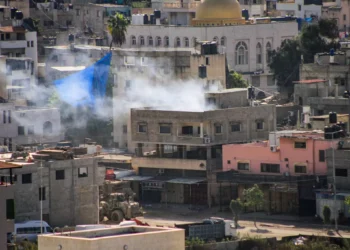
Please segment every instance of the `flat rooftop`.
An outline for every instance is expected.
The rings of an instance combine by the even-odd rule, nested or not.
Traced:
[[[62,72],[71,72],[84,70],[87,67],[83,66],[59,66],[55,67],[51,67],[52,69]]]
[[[247,88],[234,88],[230,89],[226,89],[220,90],[210,91],[204,92],[207,94],[214,94],[229,93],[240,92],[244,91],[248,91]]]

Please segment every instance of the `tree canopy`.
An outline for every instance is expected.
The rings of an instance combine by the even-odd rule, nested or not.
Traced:
[[[109,17],[108,21],[107,22],[107,27],[110,34],[111,34],[112,40],[110,44],[110,50],[114,42],[115,43],[119,46],[121,46],[126,40],[126,36],[127,28],[129,24],[128,20],[126,19],[124,15],[120,13],[117,13],[113,16]]]
[[[248,87],[248,83],[243,79],[242,75],[234,71],[229,71],[228,74],[226,81],[227,88],[246,88]]]
[[[244,204],[244,205],[248,207],[252,207],[254,210],[254,212],[256,212],[258,207],[259,207],[263,206],[264,202],[264,194],[257,184],[256,183],[253,187],[246,189],[243,190]],[[256,221],[256,219],[254,216],[254,224],[257,229]]]

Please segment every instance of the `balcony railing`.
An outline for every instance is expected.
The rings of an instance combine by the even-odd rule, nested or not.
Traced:
[[[163,6],[163,8],[172,9],[186,9],[193,10],[197,8],[201,3],[200,1],[196,2],[190,3],[172,2],[164,3]]]

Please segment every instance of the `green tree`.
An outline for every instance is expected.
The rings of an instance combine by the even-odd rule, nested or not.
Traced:
[[[263,192],[256,183],[253,187],[246,189],[243,190],[244,204],[245,206],[253,208],[255,213],[257,212],[257,208],[262,206],[264,203],[264,196]],[[256,221],[256,218],[254,215],[254,225],[257,229]]]
[[[239,227],[238,222],[239,218],[239,214],[241,214],[243,210],[244,206],[244,205],[240,199],[235,199],[237,200],[231,200],[230,204],[230,208],[233,214],[236,228],[238,228]]]
[[[331,218],[331,211],[329,207],[328,206],[324,206],[323,209],[323,220],[325,224],[330,224]]]
[[[22,242],[18,244],[18,249],[29,250],[38,250],[38,245],[34,243],[27,241],[22,241]]]
[[[320,35],[329,38],[333,40],[339,37],[339,33],[338,26],[336,20],[337,19],[327,19],[323,18],[318,21],[318,25],[320,29]]]
[[[226,85],[227,85],[227,88],[246,88],[248,87],[248,83],[243,79],[242,75],[234,71],[230,71],[228,74]]]
[[[126,36],[127,28],[129,24],[128,20],[125,18],[123,14],[117,13],[113,16],[109,17],[108,21],[107,22],[107,26],[108,30],[111,35],[112,39],[110,45],[110,51],[114,42],[116,45],[121,46],[126,40]]]

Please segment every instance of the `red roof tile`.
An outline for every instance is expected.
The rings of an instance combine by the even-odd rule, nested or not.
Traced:
[[[22,27],[21,27],[5,26],[4,27],[0,27],[0,33],[25,33],[25,29]]]
[[[295,81],[292,83],[303,84],[309,84],[314,83],[327,82],[327,80],[321,79],[308,79],[310,80],[305,80]]]

